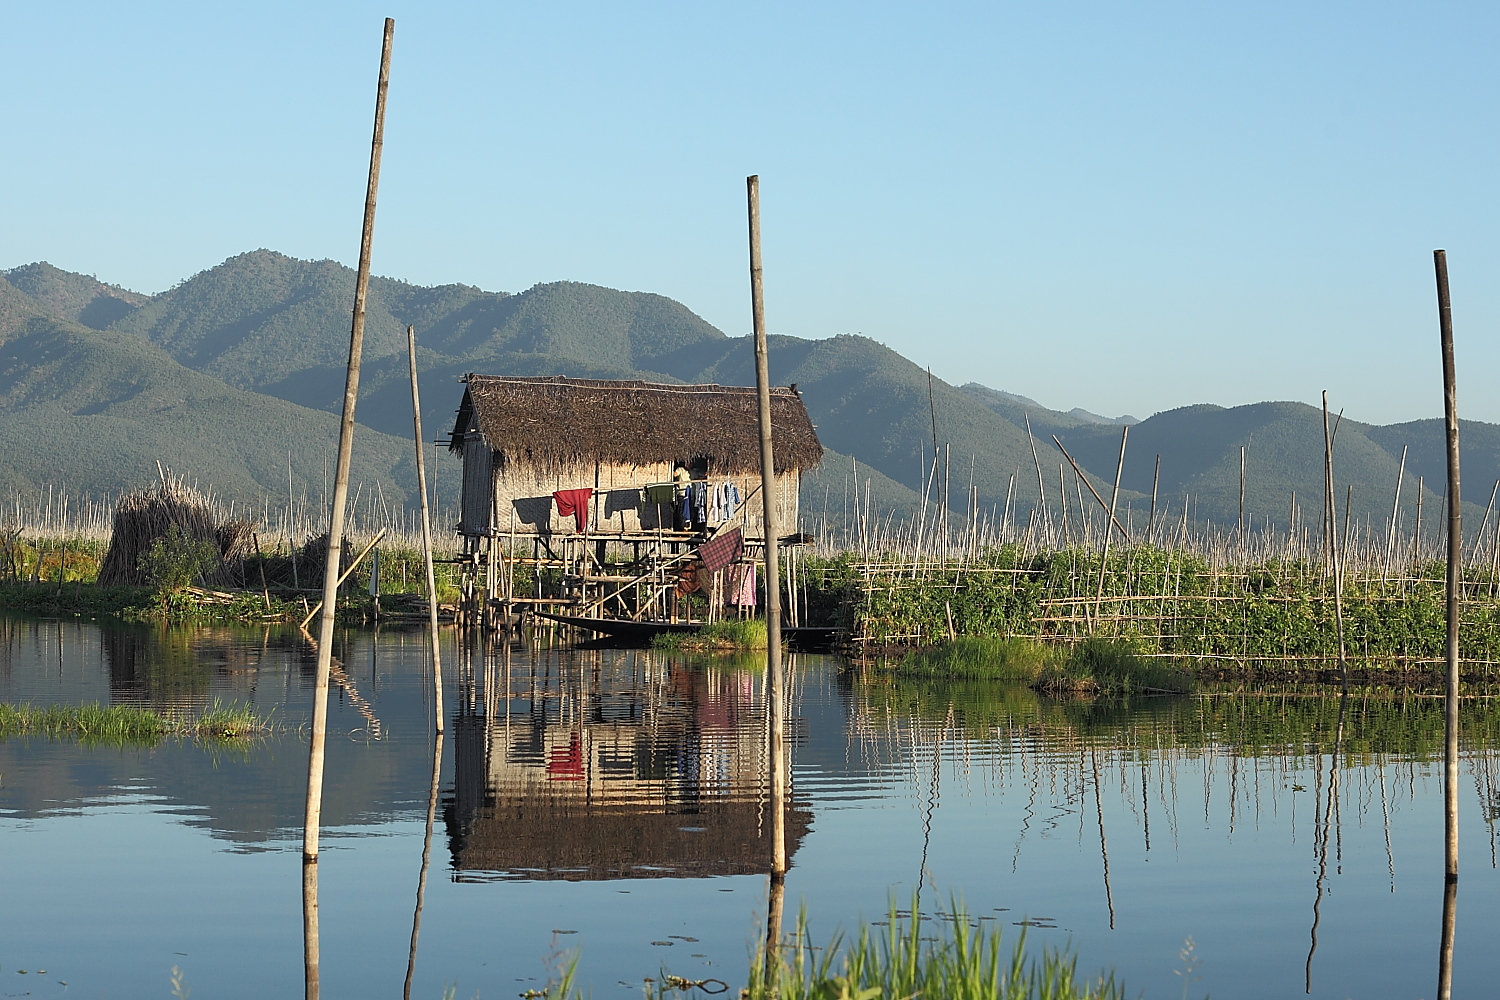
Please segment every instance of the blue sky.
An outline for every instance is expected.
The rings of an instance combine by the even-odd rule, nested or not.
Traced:
[[[1431,249],[1447,247],[1452,267],[1463,415],[1500,422],[1500,342],[1497,91],[1500,14],[1490,5],[1344,3],[764,4],[55,4],[0,5],[0,81],[6,90],[0,268],[40,259],[151,292],[243,251],[263,246],[301,257],[355,261],[382,16],[396,17],[396,42],[374,270],[424,284],[458,281],[508,291],[562,278],[672,295],[732,335],[749,331],[743,177],[761,174],[770,328],[808,338],[862,331],[956,383],[972,380],[1032,396],[1048,406],[1140,415],[1191,403],[1330,398],[1358,419],[1387,422],[1441,414]]]

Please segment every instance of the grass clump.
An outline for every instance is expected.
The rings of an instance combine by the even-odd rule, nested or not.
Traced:
[[[699,631],[692,633],[679,632],[658,634],[652,638],[651,645],[655,649],[696,651],[700,650],[717,651],[760,650],[766,648],[768,644],[766,622],[762,619],[726,619],[704,625]]]
[[[136,746],[154,747],[167,737],[189,738],[212,743],[230,743],[246,741],[264,732],[267,727],[250,709],[239,706],[224,706],[216,702],[193,719],[172,719],[148,710],[131,706],[71,705],[33,706],[29,704],[0,703],[0,739],[29,736],[41,736],[52,739],[73,739],[87,745]]]
[[[960,636],[908,655],[897,664],[896,672],[912,676],[983,680],[1003,680],[1034,683],[1059,659],[1056,651],[1035,640],[1014,637]]]
[[[1158,660],[1142,656],[1136,643],[1128,638],[1108,638],[1095,636],[1087,639],[1078,645],[1061,661],[1043,672],[1035,684],[1040,690],[1056,693],[1099,694],[1165,693],[1186,693],[1192,690],[1193,682],[1191,675]]]
[[[752,963],[747,987],[739,993],[746,1000],[894,1000],[898,998],[944,998],[948,1000],[1120,1000],[1125,994],[1109,973],[1090,978],[1079,976],[1075,955],[1046,947],[1037,957],[1026,953],[1024,931],[1009,948],[1003,945],[1001,927],[975,919],[959,904],[950,905],[950,911],[925,918],[915,900],[908,912],[892,904],[884,927],[861,926],[850,940],[837,933],[825,948],[812,945],[804,914],[790,938],[768,956],[764,946]],[[668,988],[683,989],[677,977],[665,977]]]

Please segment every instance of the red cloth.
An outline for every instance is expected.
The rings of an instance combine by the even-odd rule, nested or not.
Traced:
[[[555,491],[553,495],[560,516],[574,515],[576,530],[583,531],[587,522],[590,502],[593,492],[590,488]]]
[[[743,551],[743,536],[740,528],[736,527],[714,537],[699,547],[699,558],[703,561],[704,567],[709,573],[716,573],[737,560]]]

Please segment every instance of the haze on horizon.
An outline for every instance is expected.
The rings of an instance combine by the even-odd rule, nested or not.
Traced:
[[[374,271],[423,284],[461,282],[508,292],[561,278],[672,296],[733,336],[747,331],[743,176],[761,174],[771,328],[807,338],[861,331],[957,383],[976,381],[1060,407],[1142,415],[1191,403],[1330,398],[1360,420],[1388,423],[1441,413],[1431,249],[1450,251],[1463,417],[1500,422],[1500,398],[1482,390],[1500,371],[1500,239],[1492,177],[1500,11],[1469,2],[1430,8],[1391,4],[1136,5],[766,5],[747,18],[738,8],[415,4],[262,4],[253,12],[170,3],[133,11],[99,3],[10,6],[0,16],[0,75],[10,94],[0,269],[41,259],[149,293],[254,247],[354,263],[382,16],[398,20]]]

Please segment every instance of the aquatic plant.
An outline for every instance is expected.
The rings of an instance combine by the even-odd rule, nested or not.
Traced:
[[[763,619],[724,619],[706,625],[696,633],[662,633],[652,638],[652,648],[668,650],[749,650],[766,649],[768,640],[766,624]]]
[[[1076,955],[1049,947],[1034,955],[1027,951],[1024,931],[1016,936],[1014,946],[1004,947],[999,922],[974,918],[959,902],[930,918],[923,915],[915,899],[908,911],[891,904],[884,928],[862,923],[851,939],[836,933],[825,947],[814,946],[803,913],[788,940],[769,950],[763,943],[752,963],[747,985],[739,994],[745,1000],[894,1000],[898,998],[941,998],[953,1000],[1117,1000],[1125,994],[1108,972],[1089,978],[1078,975]],[[691,981],[668,975],[656,984],[655,997],[695,986]]]
[[[1064,659],[1048,666],[1037,680],[1036,686],[1043,691],[1095,694],[1169,693],[1186,693],[1192,689],[1193,681],[1189,674],[1167,663],[1141,656],[1138,642],[1128,638],[1092,637],[1075,646]]]
[[[1019,637],[959,636],[908,655],[897,662],[895,669],[902,674],[919,676],[1020,681],[1027,683],[1035,682],[1045,670],[1062,658],[1060,651],[1033,640]]]
[[[266,730],[267,725],[249,709],[241,706],[225,706],[217,701],[193,718],[176,719],[133,706],[57,705],[38,707],[28,704],[0,703],[0,739],[22,736],[42,736],[52,739],[75,739],[86,745],[154,746],[167,737],[189,738],[208,743],[232,743],[250,739]]]

